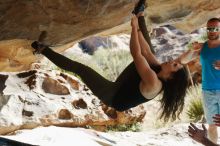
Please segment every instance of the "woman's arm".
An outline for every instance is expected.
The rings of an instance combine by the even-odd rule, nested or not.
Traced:
[[[158,79],[156,74],[150,67],[147,61],[144,57],[141,52],[141,48],[139,43],[138,34],[138,26],[137,17],[135,16],[134,15],[131,21],[132,29],[130,44],[130,48],[131,54],[133,58],[136,68],[141,78],[143,83],[145,84],[146,82],[149,86],[153,87],[154,84],[158,82]]]

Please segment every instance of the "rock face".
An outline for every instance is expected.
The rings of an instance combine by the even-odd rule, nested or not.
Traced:
[[[171,126],[167,127],[167,126],[155,129],[147,129],[146,131],[138,132],[133,132],[129,131],[125,132],[111,132],[107,133],[99,132],[93,130],[80,128],[72,128],[56,127],[52,126],[48,127],[39,127],[32,130],[20,130],[14,133],[16,135],[4,136],[4,137],[15,140],[28,143],[34,145],[45,145],[47,146],[52,145],[57,146],[65,144],[65,146],[73,146],[73,136],[74,138],[74,143],[80,146],[97,146],[104,145],[104,146],[108,145],[127,146],[127,145],[132,146],[176,146],[174,145],[183,146],[201,146],[201,145],[189,137],[187,132],[189,124],[183,123],[179,124],[175,124]],[[197,127],[202,128],[200,124],[196,124]],[[219,128],[217,132],[220,132]],[[57,132],[54,134],[55,130]]]
[[[32,63],[36,62],[37,58],[32,54],[33,50],[30,45],[31,45],[31,41],[18,39],[13,39],[15,40],[10,40],[0,41],[0,71],[13,71],[11,72],[18,71],[22,71],[30,69]]]
[[[130,0],[110,0],[106,1],[96,0],[91,1],[89,0],[61,0],[57,1],[51,0],[33,0],[29,1],[25,0],[0,0],[0,34],[1,32],[0,40],[11,39],[36,39],[42,30],[47,30],[49,34],[45,41],[55,44],[65,43],[71,41],[75,41],[93,34],[99,33],[103,31],[122,24],[129,23],[132,10],[134,6],[134,1]],[[163,0],[148,0],[148,6],[147,13],[148,23],[152,25],[172,24],[184,31],[190,32],[205,24],[208,19],[212,17],[219,17],[220,9],[220,0],[171,0],[167,1]],[[128,24],[126,28],[120,27],[119,31],[127,30],[129,26]]]
[[[0,84],[1,82],[0,91],[1,95],[0,100],[0,134],[5,134],[19,129],[32,128],[39,126],[47,126],[51,125],[72,127],[79,126],[84,126],[88,125],[93,126],[97,126],[121,124],[130,124],[134,122],[141,121],[145,115],[145,111],[142,105],[139,106],[124,112],[118,112],[112,108],[106,106],[96,97],[92,93],[84,84],[75,77],[64,74],[57,71],[48,71],[38,69],[40,70],[31,70],[26,72],[1,74],[0,77]],[[49,88],[47,87],[53,87],[54,89]]]
[[[31,63],[36,62],[36,57],[33,56],[31,47],[30,46],[31,40],[36,40],[42,30],[46,30],[48,32],[48,36],[46,37],[45,42],[52,44],[58,45],[58,53],[70,47],[74,42],[95,34],[102,35],[106,35],[124,32],[130,33],[130,20],[131,12],[134,6],[134,0],[111,0],[105,1],[95,0],[91,1],[81,0],[61,0],[57,1],[51,0],[0,0],[0,45],[0,71],[22,71],[30,69]],[[209,18],[214,17],[220,17],[220,0],[166,0],[148,0],[147,17],[147,21],[150,26],[148,27],[154,27],[158,25],[170,24],[186,32],[190,32],[204,25]],[[160,43],[165,43],[162,39]]]

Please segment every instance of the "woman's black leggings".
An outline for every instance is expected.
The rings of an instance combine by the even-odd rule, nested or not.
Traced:
[[[118,77],[115,82],[112,82],[106,79],[94,70],[87,66],[75,61],[71,60],[68,58],[53,51],[49,48],[47,48],[43,50],[42,54],[44,55],[56,65],[61,68],[68,71],[75,73],[80,76],[83,81],[90,89],[93,93],[95,95],[105,104],[114,108],[121,111],[126,110],[139,104],[145,101],[143,100],[136,101],[135,96],[134,98],[130,100],[123,96],[125,91],[126,92],[130,92],[125,90],[128,90],[122,87],[126,84],[128,84],[127,81],[132,79],[131,78],[131,77],[134,73],[135,68],[133,62],[127,66],[123,72]],[[151,46],[150,38],[146,28],[144,17],[139,17],[139,26],[146,40],[149,44]],[[116,98],[115,94],[116,96],[117,94],[117,99],[113,99]],[[139,85],[134,85],[137,86]]]

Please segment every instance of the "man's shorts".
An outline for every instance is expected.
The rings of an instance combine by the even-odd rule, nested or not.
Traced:
[[[203,99],[203,106],[206,120],[208,124],[214,124],[213,120],[213,116],[217,114],[220,114],[220,90],[203,90],[202,92],[203,96],[202,101]]]

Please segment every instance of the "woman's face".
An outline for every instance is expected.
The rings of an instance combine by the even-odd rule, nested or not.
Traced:
[[[174,72],[178,71],[179,69],[183,68],[183,65],[178,62],[179,61],[173,60],[171,61],[162,63],[161,66],[161,71],[165,78],[167,78],[172,77],[170,75]]]

